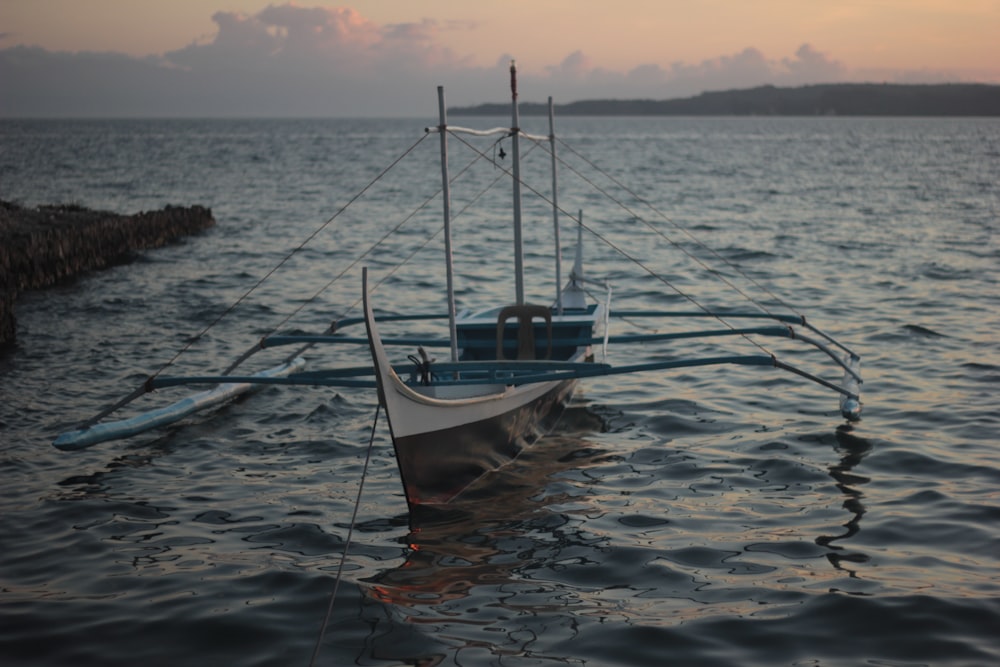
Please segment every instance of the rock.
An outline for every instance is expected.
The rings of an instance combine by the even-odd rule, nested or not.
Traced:
[[[200,206],[182,207],[169,205],[162,210],[125,215],[87,209],[77,205],[51,205],[30,209],[0,199],[0,346],[14,343],[16,332],[14,307],[19,291],[46,287],[88,271],[104,268],[127,261],[139,251],[163,246],[182,237],[200,232],[216,223],[210,209]]]

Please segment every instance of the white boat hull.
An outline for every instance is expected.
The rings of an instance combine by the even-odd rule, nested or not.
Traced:
[[[389,378],[386,407],[398,464],[406,496],[410,505],[440,504],[448,502],[484,475],[507,464],[554,427],[575,386],[575,381],[545,383],[523,387],[512,387],[503,393],[466,406],[442,407],[413,403],[399,393],[398,379]],[[454,424],[459,413],[465,415],[469,421]],[[441,428],[438,423],[445,416],[452,425]],[[413,429],[414,422],[424,424],[428,430]]]
[[[403,381],[393,369],[378,331],[365,286],[364,291],[365,318],[381,404],[385,409],[407,500],[410,506],[447,503],[479,478],[513,460],[525,448],[554,427],[576,384],[576,379],[517,385],[464,385],[446,384],[414,387]],[[588,349],[581,349],[576,360],[586,355]]]

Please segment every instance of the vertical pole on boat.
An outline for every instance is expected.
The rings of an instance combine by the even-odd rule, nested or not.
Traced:
[[[579,281],[582,289],[583,273],[583,211],[581,208],[578,212],[577,241],[575,257],[573,269],[571,273],[571,281],[575,284]]]
[[[439,114],[439,127],[441,158],[443,211],[447,293],[450,337],[451,341],[451,362],[458,362],[456,311],[452,243],[450,221],[450,180],[448,166],[447,139],[447,123],[445,97],[443,86],[438,86]]]
[[[513,177],[514,240],[515,268],[516,304],[525,304],[524,289],[523,244],[522,235],[520,173],[519,154],[519,116],[517,98],[516,64],[512,59],[510,67],[510,77],[512,100],[512,118],[511,122]]]
[[[558,191],[556,146],[554,124],[554,108],[553,99],[550,95],[548,99],[549,133],[551,160],[552,182],[553,219],[554,227],[556,300],[557,314],[561,316],[563,312],[562,291],[560,234],[558,210]]]
[[[579,208],[578,215],[577,240],[576,252],[574,266],[574,272],[580,280],[583,278],[582,262],[583,245],[583,210]]]

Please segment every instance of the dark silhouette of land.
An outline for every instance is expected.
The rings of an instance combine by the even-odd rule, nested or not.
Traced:
[[[704,115],[724,116],[743,115],[805,116],[820,115],[863,116],[1000,116],[1000,86],[983,84],[939,84],[917,85],[895,84],[824,84],[790,88],[767,86],[748,89],[703,93],[694,97],[668,100],[635,99],[631,100],[586,100],[556,106],[557,114],[565,116],[617,116]],[[476,106],[449,109],[449,113],[457,115],[504,115],[509,113],[509,104],[483,104]],[[524,115],[547,115],[547,104],[521,103],[519,112]]]

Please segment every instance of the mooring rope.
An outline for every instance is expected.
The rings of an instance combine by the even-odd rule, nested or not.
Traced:
[[[345,542],[344,549],[337,571],[333,589],[331,593],[325,615],[308,666],[313,667],[319,655],[321,647],[332,613],[335,601],[342,579],[344,567],[352,541],[354,528],[358,513],[365,481],[369,466],[373,449],[376,430],[380,412],[381,403],[377,403],[363,469]]]

